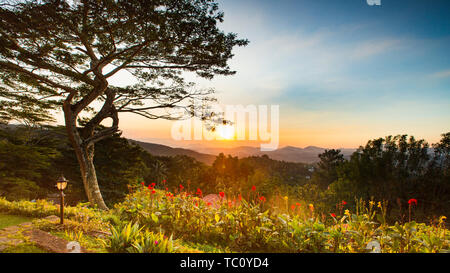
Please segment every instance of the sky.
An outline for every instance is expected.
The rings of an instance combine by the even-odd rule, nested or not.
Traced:
[[[225,31],[237,33],[239,38],[247,38],[250,42],[248,46],[237,48],[233,51],[235,55],[228,63],[237,73],[232,76],[222,76],[209,80],[188,76],[201,87],[214,87],[220,103],[224,105],[280,105],[280,146],[292,146],[303,147],[311,145],[330,148],[350,148],[364,145],[368,140],[389,135],[406,134],[425,139],[430,143],[438,142],[441,134],[450,131],[450,15],[450,1],[406,0],[381,0],[381,6],[369,6],[365,0],[278,0],[219,0],[219,7],[225,14],[224,21],[219,27]],[[125,137],[177,146],[187,146],[191,143],[171,141],[171,122],[162,120],[147,120],[131,114],[121,116],[121,128]],[[251,145],[255,143],[233,141],[218,141],[213,145]],[[124,78],[114,79],[119,82]]]

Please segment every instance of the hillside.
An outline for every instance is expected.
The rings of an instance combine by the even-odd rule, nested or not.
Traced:
[[[154,155],[165,156],[186,155],[192,157],[201,162],[208,164],[212,164],[218,154],[223,153],[226,155],[236,156],[240,158],[256,156],[266,155],[275,160],[299,163],[314,163],[318,161],[318,155],[324,152],[325,148],[310,146],[303,148],[288,146],[269,152],[261,152],[259,148],[257,147],[244,146],[232,148],[216,148],[197,146],[193,149],[175,148],[169,146],[133,140],[128,140],[132,143],[135,143],[139,145],[148,152]],[[342,152],[345,158],[349,158],[351,154],[356,150],[354,149],[341,149]]]
[[[211,165],[214,161],[216,157],[215,155],[201,153],[187,149],[179,148],[175,148],[164,145],[144,142],[129,139],[129,142],[136,144],[142,147],[146,151],[153,155],[160,156],[169,156],[184,155],[189,156],[197,160],[206,164]]]

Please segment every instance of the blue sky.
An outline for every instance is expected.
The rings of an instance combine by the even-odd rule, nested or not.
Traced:
[[[438,141],[441,133],[450,131],[450,13],[450,1],[404,0],[381,0],[381,6],[369,6],[365,0],[282,0],[277,1],[261,0],[219,0],[219,8],[226,13],[221,29],[237,33],[240,37],[250,39],[249,46],[235,49],[235,56],[230,62],[231,67],[238,72],[235,76],[218,77],[210,81],[193,78],[201,87],[214,87],[221,104],[280,104],[281,145],[305,146],[312,145],[327,147],[358,147],[373,138],[405,133],[434,142]],[[164,138],[163,132],[138,132],[138,128],[129,128],[129,136],[143,139],[145,134]]]

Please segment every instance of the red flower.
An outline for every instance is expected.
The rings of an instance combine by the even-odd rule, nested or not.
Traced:
[[[165,178],[162,182],[163,183],[165,184],[166,182]]]
[[[183,186],[183,185],[180,184],[179,186],[181,191],[184,187]]]
[[[238,196],[238,200],[241,201],[242,199],[242,197],[240,193]]]
[[[219,192],[219,196],[222,198],[223,198],[225,194],[223,193],[225,192]]]
[[[342,205],[346,205],[347,203],[347,202],[343,200],[342,203]]]
[[[260,196],[259,198],[263,203],[266,202],[266,198],[264,196]]]
[[[295,210],[296,206],[293,204],[292,206],[291,204],[291,209],[294,210]]]
[[[140,183],[142,184],[140,185],[145,186],[145,183],[143,182]]]
[[[413,205],[411,204],[417,205],[417,200],[415,199],[410,199],[408,202],[409,205]]]
[[[211,206],[212,204],[213,203],[207,202],[207,206]]]
[[[256,186],[253,185],[251,189],[253,191],[257,190],[256,189]]]
[[[334,213],[329,214],[334,218],[336,217],[336,214]]]
[[[152,190],[151,194],[155,194],[157,192],[154,190]]]
[[[153,186],[152,185],[148,185],[148,189],[151,190],[153,190]]]
[[[202,192],[200,188],[198,188],[196,194],[200,196],[202,196]]]
[[[155,187],[157,185],[155,183],[151,183],[152,187]]]
[[[296,205],[297,206],[301,206],[301,204],[297,202]]]

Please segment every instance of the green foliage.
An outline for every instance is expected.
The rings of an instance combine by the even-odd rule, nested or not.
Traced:
[[[138,239],[140,231],[142,230],[137,223],[133,224],[131,222],[121,227],[122,226],[115,227],[111,227],[111,236],[107,244],[107,249],[111,252],[115,253],[126,252],[131,252],[133,248],[133,243]]]
[[[375,241],[380,244],[382,252],[445,252],[450,250],[450,234],[442,222],[434,226],[419,224],[412,228],[410,223],[389,226],[383,223],[377,222],[377,214],[383,219],[386,204],[371,202],[367,204],[362,200],[358,201],[357,211],[353,214],[348,210],[338,212],[336,217],[316,212],[312,204],[297,206],[294,211],[287,205],[285,210],[272,201],[266,203],[253,200],[247,201],[243,199],[239,202],[229,197],[219,202],[218,206],[208,205],[200,199],[182,192],[176,196],[162,190],[155,193],[145,187],[141,187],[127,197],[124,202],[115,206],[114,212],[124,221],[139,223],[142,227],[154,232],[172,233],[175,238],[197,244],[215,245],[221,248],[227,248],[231,251],[251,252],[368,252],[368,244]],[[124,240],[127,250],[132,251],[130,240]],[[289,197],[282,198],[288,205]],[[122,235],[126,238],[139,235]],[[135,233],[139,233],[136,224]]]
[[[59,206],[51,203],[45,200],[37,200],[33,202],[24,200],[12,202],[0,197],[0,213],[25,216],[37,218],[42,218],[53,215],[59,215]],[[107,213],[101,212],[97,210],[85,207],[82,203],[74,207],[68,206],[64,207],[65,218],[71,219],[78,223],[92,226],[102,230],[103,222],[102,217],[106,217]]]
[[[42,181],[44,175],[50,167],[54,159],[61,155],[54,147],[49,147],[44,144],[46,140],[40,139],[40,142],[36,141],[38,137],[33,134],[33,129],[24,127],[17,127],[8,129],[0,129],[0,196],[6,196],[10,199],[14,200],[21,199],[33,199],[39,196],[42,190],[38,182]]]
[[[147,230],[143,230],[143,227],[139,227],[138,223],[132,224],[130,221],[128,224],[120,226],[111,226],[111,234],[112,234],[106,243],[108,251],[116,253],[169,253],[174,252],[174,247],[172,237],[168,238],[160,233],[154,233]]]
[[[0,229],[2,229],[6,227],[11,226],[17,225],[25,222],[29,222],[34,218],[21,216],[14,215],[10,215],[0,214]]]
[[[417,140],[412,136],[408,138],[407,135],[390,136],[369,141],[365,146],[360,148],[351,156],[350,160],[336,162],[335,164],[329,164],[329,156],[322,154],[319,170],[313,178],[313,182],[318,185],[329,184],[331,174],[335,174],[334,180],[321,194],[317,201],[323,202],[329,210],[342,200],[352,200],[356,197],[368,200],[372,198],[380,200],[386,200],[390,203],[386,213],[389,221],[399,217],[403,223],[408,213],[408,200],[414,198],[418,200],[418,209],[416,209],[416,218],[425,221],[430,221],[442,214],[446,214],[450,209],[450,204],[448,196],[450,196],[450,179],[449,172],[450,166],[449,153],[450,133],[443,134],[440,142],[433,145],[434,151],[430,150],[428,144],[423,140]]]

